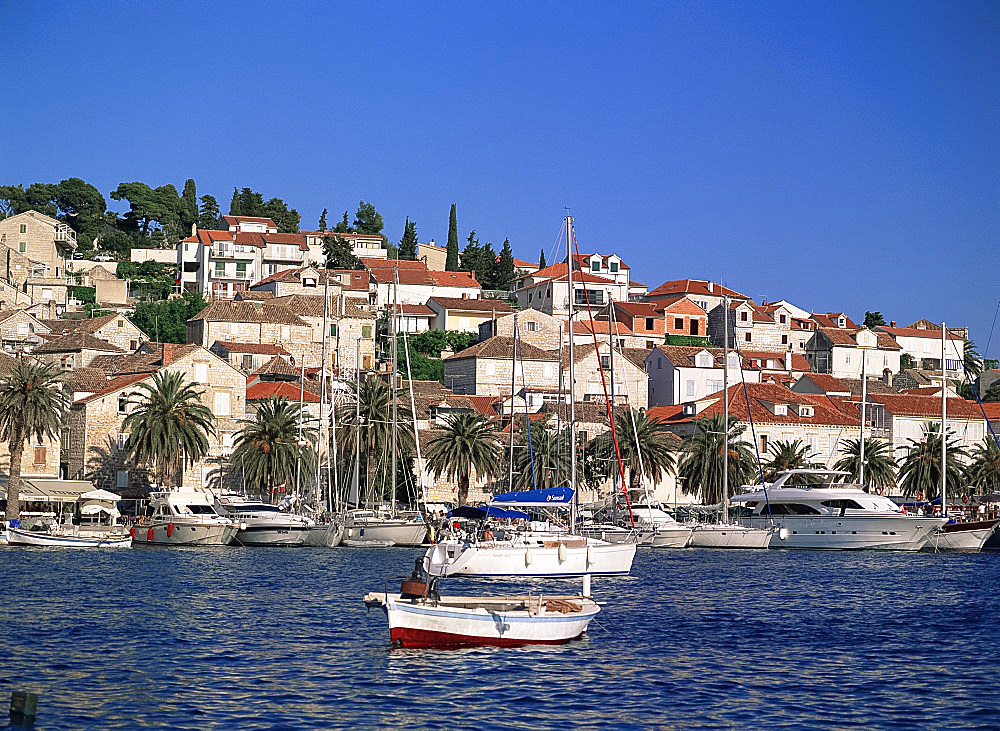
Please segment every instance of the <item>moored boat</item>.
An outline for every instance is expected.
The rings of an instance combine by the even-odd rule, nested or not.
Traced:
[[[954,552],[977,553],[981,551],[986,543],[994,533],[1000,521],[991,520],[987,521],[963,522],[949,523],[932,532],[922,550],[934,552]]]
[[[233,520],[218,513],[214,505],[214,496],[202,489],[186,489],[152,492],[145,514],[131,529],[135,545],[198,546],[228,545],[233,541],[240,526]]]
[[[78,548],[126,548],[132,546],[132,538],[129,531],[121,522],[121,515],[117,507],[120,496],[105,490],[92,490],[79,495],[71,515],[61,509],[57,512],[23,513],[22,519],[10,521],[4,534],[5,542],[11,545]]]
[[[216,507],[219,513],[231,519],[240,525],[232,543],[247,546],[300,546],[304,544],[315,523],[311,518],[283,511],[278,506],[268,504],[236,494],[225,493],[217,497]]]
[[[418,546],[422,544],[427,533],[427,524],[421,519],[396,518],[370,510],[356,510],[348,513],[346,517],[342,542],[345,546],[358,547],[399,546]]]
[[[773,527],[753,527],[736,524],[722,523],[714,524],[702,523],[694,526],[690,535],[690,539],[687,545],[691,547],[714,548],[764,549],[769,547],[774,531]]]

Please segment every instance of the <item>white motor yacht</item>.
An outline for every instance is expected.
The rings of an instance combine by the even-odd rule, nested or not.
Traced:
[[[781,472],[773,484],[745,488],[745,492],[732,498],[731,502],[742,507],[742,521],[758,528],[774,527],[775,531],[769,542],[771,548],[921,550],[932,533],[947,522],[946,518],[925,517],[905,513],[889,498],[866,492],[859,486],[835,481],[849,474],[841,471],[813,469],[795,469]]]
[[[215,507],[215,496],[206,489],[179,488],[175,490],[152,492],[146,512],[132,528],[134,545],[157,545],[180,546],[195,545],[206,546],[231,544],[240,526],[236,521],[219,514]]]
[[[235,545],[254,546],[304,546],[307,537],[315,525],[315,521],[308,517],[283,511],[279,506],[268,504],[258,500],[232,493],[224,493],[218,497],[216,506],[220,512],[238,523],[240,527],[233,542]]]
[[[700,523],[693,526],[689,546],[700,548],[762,549],[768,548],[771,543],[775,529],[771,527],[755,527],[738,524],[722,523]]]
[[[401,546],[418,546],[422,544],[427,533],[427,525],[419,515],[394,517],[371,510],[355,510],[347,513],[342,542],[344,546],[357,547]]]

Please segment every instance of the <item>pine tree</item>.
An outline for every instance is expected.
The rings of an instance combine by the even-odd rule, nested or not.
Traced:
[[[229,215],[236,216],[244,215],[242,209],[239,190],[235,187],[229,210]]]
[[[319,220],[318,225],[320,231],[327,231],[327,221],[326,219],[328,210],[324,208],[321,215]]]
[[[456,204],[452,204],[450,213],[449,228],[447,243],[446,258],[446,262],[445,266],[447,271],[459,271],[459,255],[457,225]]]
[[[198,219],[198,228],[213,230],[218,228],[221,218],[220,211],[218,203],[214,197],[210,195],[205,195],[200,197],[201,203]]]
[[[541,249],[538,264],[539,269],[542,269],[546,267],[546,262],[544,252],[545,251]]]
[[[349,223],[349,215],[347,211],[344,211],[342,221],[337,224],[334,230],[337,233],[350,233],[353,231]]]
[[[399,247],[399,259],[416,260],[417,256],[417,237],[415,229],[415,222],[411,221],[407,216],[404,228],[404,232]]]

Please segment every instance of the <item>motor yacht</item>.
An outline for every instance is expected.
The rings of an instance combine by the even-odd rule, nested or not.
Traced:
[[[233,543],[237,545],[252,546],[300,546],[304,544],[315,523],[311,518],[284,511],[278,506],[265,503],[259,500],[232,493],[224,493],[218,496],[216,506],[220,513],[236,521],[240,526]]]
[[[345,523],[342,543],[347,546],[356,547],[400,546],[418,546],[422,544],[427,533],[427,525],[419,515],[393,517],[385,513],[368,510],[355,510],[347,513]]]
[[[144,514],[131,529],[135,545],[201,546],[228,545],[233,541],[241,525],[236,521],[219,513],[215,506],[215,498],[211,491],[199,488],[180,488],[175,490],[152,492]]]
[[[836,481],[850,474],[842,471],[814,469],[795,469],[781,472],[773,483],[764,486],[746,487],[743,493],[733,497],[730,502],[741,507],[741,521],[753,527],[775,529],[768,545],[772,548],[832,549],[874,549],[916,551],[924,546],[932,533],[947,522],[947,518],[918,516],[904,512],[889,498],[866,492],[858,485]]]

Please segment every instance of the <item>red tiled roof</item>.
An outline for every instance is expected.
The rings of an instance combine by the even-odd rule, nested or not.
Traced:
[[[904,327],[900,327],[878,326],[878,330],[888,333],[894,337],[911,337],[928,338],[940,341],[941,337],[940,329],[936,330]],[[964,339],[959,335],[949,332],[947,336],[949,340],[954,340],[963,341]]]
[[[882,404],[891,414],[899,416],[917,416],[939,421],[941,414],[941,398],[932,396],[917,396],[902,394],[895,395],[881,394],[871,394],[869,398]],[[949,417],[953,416],[972,419],[982,419],[982,413],[976,403],[959,398],[947,398],[947,409]]]
[[[777,367],[784,370],[784,365],[786,352],[753,351],[740,349],[740,354],[746,359],[753,361],[763,360],[766,367],[766,360],[777,360],[782,364]],[[806,372],[811,371],[811,367],[803,354],[799,353],[792,353],[791,371]]]
[[[858,347],[856,335],[866,328],[860,328],[852,330],[848,329],[832,327],[821,327],[817,330],[828,338],[835,345],[842,345],[852,347]],[[901,346],[886,333],[877,331],[874,331],[877,337],[877,347],[882,349],[901,350]]]
[[[298,402],[301,393],[303,402],[316,403],[320,402],[320,397],[307,389],[301,389],[298,385],[285,381],[262,381],[247,387],[246,392],[246,401],[253,401],[261,400],[273,397],[284,397],[291,401]]]
[[[426,305],[398,304],[400,305],[390,305],[390,309],[395,312],[399,312],[403,315],[425,316],[432,317],[437,314],[435,311]]]
[[[850,394],[852,390],[838,379],[829,374],[815,373],[809,373],[802,376],[808,379],[818,387],[828,394],[834,393],[839,394]]]
[[[858,329],[858,327],[844,312],[831,312],[827,313],[812,313],[811,318],[824,327],[837,328],[839,317],[845,317],[845,327],[851,329]]]
[[[287,356],[291,354],[279,345],[274,345],[255,343],[246,343],[230,341],[217,340],[216,344],[232,353],[257,354],[262,355],[281,356]]]
[[[230,225],[234,225],[240,222],[255,223],[263,223],[276,228],[275,222],[270,217],[257,217],[237,215],[226,215],[222,218]]]
[[[433,302],[438,305],[444,310],[463,310],[481,312],[509,313],[515,310],[508,302],[503,300],[489,299],[477,299],[446,297],[435,296],[429,299],[427,303]]]
[[[82,399],[75,403],[87,403],[101,398],[143,380],[147,379],[151,377],[151,373],[135,373],[126,375],[118,376],[108,381],[107,386],[102,390]]]
[[[662,316],[663,312],[662,304],[651,302],[619,302],[615,301],[614,305],[616,309],[623,311],[634,317],[655,317]]]
[[[607,335],[610,331],[610,321],[606,320],[578,320],[573,323],[573,334],[590,335],[594,333]],[[633,331],[626,325],[619,321],[615,321],[615,334],[624,335],[632,335]]]
[[[467,287],[479,288],[481,286],[472,273],[461,271],[429,271],[430,276],[438,286]]]
[[[573,257],[576,263],[581,266],[584,261],[589,262],[595,255],[600,256],[604,265],[607,265],[612,255],[607,255],[595,254],[574,254]],[[619,266],[621,270],[627,270],[630,268],[619,258]]]
[[[726,295],[740,299],[749,300],[747,296],[709,280],[682,279],[665,282],[650,292],[648,296],[652,298],[659,295],[682,294],[693,294],[719,296]],[[712,289],[708,289],[711,283]]]
[[[996,421],[1000,421],[1000,402],[982,402],[982,410],[985,411],[987,417],[991,422]]]
[[[466,358],[504,359],[508,360],[512,359],[514,339],[510,337],[494,336],[450,356],[444,360],[456,360]],[[542,361],[559,361],[558,356],[524,342],[519,342],[517,348],[518,359]]]

